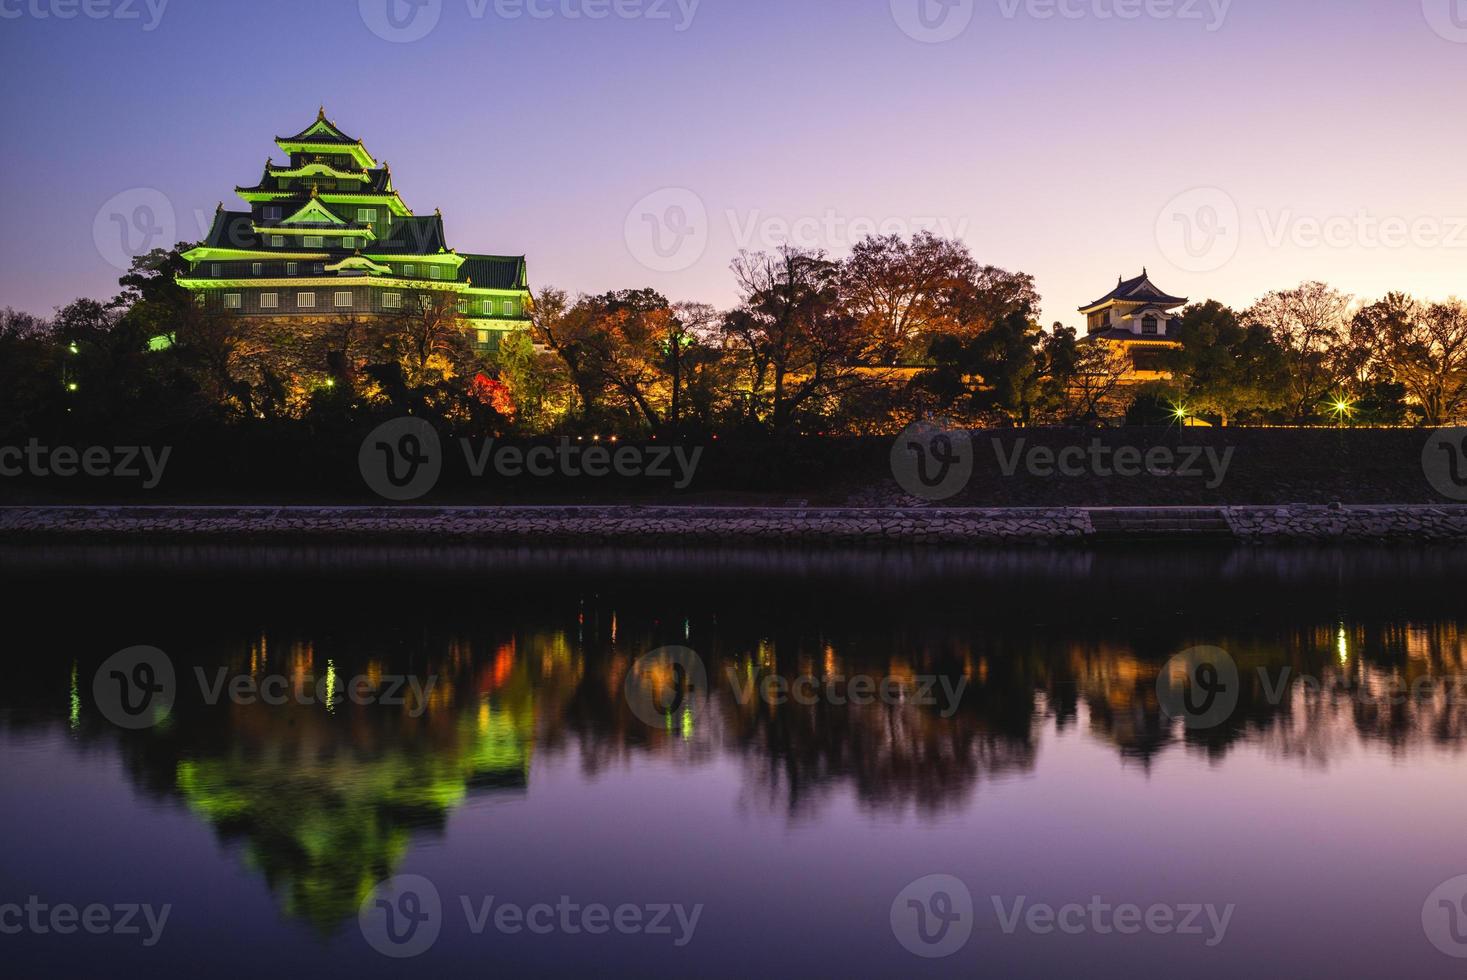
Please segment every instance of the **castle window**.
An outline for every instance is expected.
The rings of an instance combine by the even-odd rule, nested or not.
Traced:
[[[353,293],[349,291],[335,292],[334,300],[336,308],[350,308],[353,304]]]
[[[297,309],[313,309],[316,305],[316,295],[312,292],[303,292],[297,294]]]
[[[483,346],[488,346],[490,341],[490,331],[486,329],[480,329],[476,331],[478,345]]]
[[[376,222],[378,218],[378,213],[376,208],[358,208],[358,222],[362,224]]]
[[[341,243],[341,247],[344,249],[353,249],[357,247],[357,239],[351,236],[343,236]]]
[[[294,276],[298,275],[298,263],[294,262],[288,262],[286,265],[286,272],[288,276]]]
[[[275,235],[270,237],[270,243],[272,247],[285,247],[285,240],[284,236]]]
[[[279,206],[267,206],[264,210],[265,220],[278,221],[283,218],[283,209]]]
[[[403,267],[403,275],[406,277],[416,277],[416,266],[413,264],[405,264]]]
[[[233,309],[237,310],[242,308],[242,295],[238,293],[225,293],[223,299],[223,305],[225,309]]]
[[[493,315],[495,311],[495,301],[492,299],[487,299],[483,301],[483,312],[487,315]]]
[[[433,279],[440,279],[442,275],[442,269],[438,266],[435,265],[430,267],[430,277]]]
[[[320,236],[305,236],[303,244],[308,248],[321,248],[324,244],[324,239]]]
[[[391,292],[382,294],[382,304],[384,309],[401,309],[402,303],[402,297],[400,293]]]
[[[508,316],[516,316],[516,305],[514,300],[504,300],[504,313]]]
[[[260,296],[260,307],[263,309],[278,309],[278,293],[262,293]]]
[[[262,263],[255,262],[257,263],[252,263],[251,270],[253,276],[261,276],[263,273],[263,267]]]
[[[210,276],[214,278],[220,278],[222,275],[222,266],[217,263],[210,264]]]
[[[460,299],[457,303],[457,310],[459,314],[467,314],[469,311],[469,305],[468,301],[464,299]]]
[[[1159,319],[1154,315],[1149,315],[1143,318],[1142,325],[1142,333],[1145,335],[1157,335],[1159,331]]]

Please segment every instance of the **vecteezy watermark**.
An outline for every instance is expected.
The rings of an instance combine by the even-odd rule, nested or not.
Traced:
[[[80,17],[95,20],[140,21],[143,31],[151,32],[159,26],[170,0],[0,0],[0,20],[15,20],[25,18],[40,20],[52,19],[66,21]]]
[[[823,704],[839,707],[848,705],[860,707],[872,705],[935,707],[942,718],[951,718],[958,710],[971,678],[961,677],[956,680],[946,675],[880,676],[860,674],[819,676],[803,674],[790,678],[764,670],[750,676],[731,665],[725,669],[729,684],[739,705],[747,705],[757,700],[774,707],[790,704],[807,707]]]
[[[1241,244],[1242,220],[1237,202],[1225,191],[1216,187],[1202,187],[1186,191],[1167,202],[1159,212],[1155,228],[1156,241],[1162,253],[1173,265],[1184,271],[1196,273],[1212,272],[1222,268],[1234,258]]]
[[[1261,210],[1256,215],[1266,247],[1275,249],[1290,246],[1302,249],[1328,248],[1343,249],[1467,249],[1467,216],[1381,216],[1359,208],[1353,214],[1317,215],[1300,215],[1289,208],[1274,214]]]
[[[1059,447],[1029,446],[1026,438],[1017,438],[1011,451],[1006,449],[1002,440],[996,437],[991,440],[1000,471],[1004,477],[1014,477],[1021,467],[1031,476],[1043,478],[1119,477],[1123,478],[1156,477],[1206,480],[1206,489],[1216,489],[1224,482],[1235,452],[1235,447],[1229,447],[1220,453],[1213,447],[1191,446],[1152,446],[1146,449],[1136,446],[1109,447],[1096,437],[1088,446],[1072,445]]]
[[[899,435],[890,452],[890,462],[893,475],[900,487],[912,497],[932,502],[951,499],[967,487],[974,472],[974,448],[971,438],[966,430],[934,420],[922,420],[910,426]]]
[[[629,669],[624,681],[624,692],[630,709],[637,718],[652,727],[660,729],[671,727],[683,716],[692,716],[707,703],[709,689],[707,668],[696,652],[686,647],[670,646],[652,651],[637,659]]]
[[[525,905],[503,901],[493,895],[460,895],[457,902],[467,933],[478,938],[490,930],[503,935],[641,935],[667,938],[679,949],[691,943],[704,909],[703,904],[659,903],[611,905],[573,902],[570,896],[558,896],[557,901]],[[397,959],[414,958],[430,950],[450,921],[439,892],[433,882],[419,875],[400,875],[378,884],[359,907],[358,924],[364,938],[378,953]]]
[[[234,673],[224,666],[211,672],[196,666],[193,672],[203,702],[213,707],[225,699],[235,705],[319,705],[332,712],[341,704],[403,708],[411,718],[422,717],[438,678],[390,674],[339,677],[329,660],[327,670],[319,675],[286,676],[279,674]],[[138,730],[157,726],[169,716],[179,693],[174,663],[161,649],[141,645],[117,652],[100,665],[93,678],[93,700],[102,716],[122,728]]]
[[[1192,189],[1173,198],[1161,209],[1156,222],[1156,238],[1163,255],[1180,270],[1197,273],[1214,272],[1224,267],[1237,255],[1245,233],[1256,232],[1266,248],[1394,250],[1413,249],[1467,249],[1467,215],[1380,215],[1363,208],[1347,214],[1301,214],[1289,208],[1274,212],[1259,208],[1246,222],[1234,197],[1218,187]]]
[[[1467,959],[1467,875],[1459,875],[1440,884],[1427,897],[1422,908],[1421,919],[1424,932],[1433,946],[1445,955],[1458,959]]]
[[[625,241],[633,257],[649,271],[666,273],[683,271],[697,264],[706,255],[714,228],[725,229],[738,251],[772,251],[786,246],[803,249],[844,250],[874,235],[908,237],[924,231],[949,239],[964,237],[970,226],[969,218],[937,215],[867,215],[847,213],[835,208],[804,214],[773,214],[760,209],[725,209],[719,221],[711,218],[705,199],[686,187],[660,188],[637,201],[627,213],[623,228]]]
[[[890,907],[890,922],[893,934],[899,943],[910,952],[920,957],[931,959],[945,958],[959,952],[970,939],[975,923],[974,905],[971,893],[963,881],[951,875],[935,874],[914,881],[899,892]]]
[[[1188,730],[1210,730],[1222,725],[1232,716],[1240,697],[1240,677],[1236,662],[1224,649],[1208,646],[1198,646],[1182,652],[1172,658],[1158,674],[1156,685],[1158,701],[1162,712],[1170,719],[1182,719]]]
[[[1422,458],[1423,469],[1432,487],[1443,496],[1458,501],[1467,501],[1467,428],[1457,427],[1438,430],[1431,435],[1424,448]]]
[[[1085,903],[1068,903],[1058,906],[1040,902],[1030,902],[1027,896],[1017,896],[1007,901],[999,896],[991,896],[1000,929],[1004,935],[1013,935],[1021,930],[1030,934],[1044,936],[1059,933],[1065,935],[1170,935],[1199,937],[1208,949],[1223,943],[1236,908],[1233,903],[1220,907],[1213,903],[1154,903],[1144,906],[1129,902],[1112,904],[1096,894]]]
[[[82,906],[66,903],[51,904],[42,901],[39,896],[31,895],[24,904],[16,903],[0,904],[0,935],[15,935],[26,933],[37,935],[73,935],[80,931],[92,935],[140,936],[143,947],[152,948],[159,943],[172,910],[171,903],[155,907],[145,903],[89,904]]]
[[[741,250],[772,250],[787,246],[799,248],[832,250],[847,249],[870,237],[881,236],[910,237],[923,231],[948,239],[963,238],[967,233],[971,223],[967,217],[950,217],[935,215],[889,216],[852,215],[830,207],[817,214],[791,215],[766,214],[761,208],[744,213],[731,209],[725,211],[725,218],[737,248]]]
[[[891,14],[896,24],[909,38],[924,43],[940,43],[952,40],[962,35],[969,28],[975,13],[976,0],[890,0]]]
[[[1031,901],[1030,896],[989,896],[1000,935],[1012,936],[1022,932],[1033,936],[1068,935],[1162,935],[1200,938],[1206,947],[1216,947],[1224,941],[1237,906],[1231,904],[1220,906],[1214,903],[1150,903],[1114,902],[1095,894],[1086,902],[1055,904]],[[967,945],[975,928],[977,915],[972,894],[962,879],[940,873],[922,878],[903,888],[891,905],[890,920],[894,937],[907,951],[924,958],[944,958],[956,954]]]
[[[1236,451],[1234,446],[1221,450],[1208,446],[1108,446],[1098,437],[1085,444],[1054,446],[1031,445],[1026,437],[1015,438],[1011,446],[1001,437],[990,438],[998,474],[1011,479],[1021,471],[1035,478],[1126,478],[1191,479],[1204,481],[1206,489],[1215,489],[1224,483]],[[934,503],[958,496],[971,482],[978,456],[972,438],[965,430],[937,422],[918,422],[903,432],[893,445],[890,455],[892,473],[900,488],[913,497]]]
[[[109,265],[120,271],[130,271],[135,259],[156,249],[173,247],[177,240],[177,216],[171,201],[161,191],[151,188],[132,188],[113,196],[97,210],[93,225],[93,241],[98,253]]]
[[[1223,27],[1234,0],[995,0],[1004,19],[1013,20],[1023,17],[1038,20],[1149,20],[1166,20],[1201,23],[1207,32],[1214,33]]]
[[[1451,42],[1467,44],[1467,0],[1421,0],[1423,13],[1432,30],[1442,38]]]
[[[492,469],[498,476],[511,479],[526,476],[538,478],[582,476],[599,479],[614,475],[627,478],[671,479],[676,490],[686,489],[693,482],[703,451],[703,447],[620,445],[572,443],[568,437],[562,437],[556,446],[541,445],[524,448],[495,444],[495,439],[488,439],[476,450],[469,438],[461,441],[470,475],[481,479]]]
[[[606,443],[594,438],[590,443],[563,437],[554,445],[512,446],[490,439],[477,443],[468,437],[458,440],[467,473],[472,479],[483,479],[491,474],[504,479],[535,478],[642,478],[670,481],[675,490],[685,490],[693,483],[704,451],[703,447],[630,445]],[[403,418],[379,425],[363,440],[358,455],[359,470],[368,487],[384,499],[400,502],[421,499],[439,483],[445,461],[442,443],[435,429],[423,419]]]
[[[728,687],[738,705],[747,706],[758,701],[772,707],[821,705],[862,707],[879,704],[894,707],[928,707],[938,709],[941,718],[951,718],[958,710],[971,678],[935,675],[801,674],[791,677],[760,668],[746,668],[730,663],[724,669]],[[637,659],[625,677],[625,694],[634,714],[653,728],[667,728],[684,713],[693,712],[706,702],[709,689],[707,667],[695,651],[684,647],[664,647]]]
[[[39,478],[110,478],[140,480],[143,489],[154,490],[161,482],[173,447],[154,448],[133,446],[104,447],[96,446],[81,448],[65,446],[55,447],[44,446],[34,437],[23,446],[0,446],[0,478],[18,478],[24,476]]]
[[[652,272],[669,273],[685,271],[698,263],[707,251],[710,235],[708,211],[701,197],[687,188],[671,187],[657,190],[641,198],[629,210],[624,221],[624,239],[633,258]]]
[[[495,20],[514,21],[525,19],[537,20],[596,21],[612,19],[671,23],[674,32],[686,32],[691,26],[702,0],[464,0],[464,7],[470,21],[481,21],[492,16]],[[393,43],[410,43],[423,39],[435,30],[444,15],[444,0],[357,0],[363,24],[377,37]]]
[[[1210,34],[1223,28],[1233,0],[994,0],[1000,16],[1010,22],[1022,18],[1042,21],[1059,20],[1169,20],[1201,23]],[[889,0],[893,19],[906,35],[922,43],[941,43],[965,34],[974,18],[977,0]]]
[[[176,693],[176,680],[172,661],[158,648],[147,646],[134,646],[115,653],[100,665],[93,678],[93,699],[98,709],[107,720],[124,729],[139,730],[152,727],[164,721],[170,714]]]
[[[385,499],[401,502],[419,499],[435,488],[441,475],[443,463],[442,445],[436,429],[425,420],[405,417],[386,422],[375,429],[364,439],[358,454],[359,469],[364,480],[372,491]]]

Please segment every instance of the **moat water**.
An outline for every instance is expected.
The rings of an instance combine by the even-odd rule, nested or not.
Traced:
[[[9,549],[0,554],[8,639],[1,697],[0,950],[7,975],[392,976],[1001,976],[1460,975],[1467,943],[1467,731],[1467,557],[1460,550],[790,551]]]

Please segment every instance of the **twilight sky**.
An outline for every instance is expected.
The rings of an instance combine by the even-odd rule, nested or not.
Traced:
[[[420,213],[443,209],[451,243],[460,250],[528,255],[532,286],[588,291],[649,285],[677,298],[729,305],[736,297],[727,264],[739,247],[772,248],[788,237],[842,255],[865,231],[929,228],[964,238],[980,260],[1036,275],[1046,322],[1081,323],[1074,310],[1147,265],[1158,284],[1177,294],[1245,305],[1265,291],[1317,277],[1364,297],[1399,288],[1432,298],[1467,294],[1467,0],[307,0],[0,0],[0,156],[6,180],[0,182],[0,304],[43,314],[79,295],[110,297],[126,251],[176,228],[170,241],[199,239],[218,201],[242,209],[233,187],[256,182],[276,137],[304,129],[324,101],[330,118],[390,165],[407,205]]]

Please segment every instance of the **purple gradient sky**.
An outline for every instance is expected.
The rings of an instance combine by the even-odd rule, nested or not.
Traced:
[[[170,0],[155,31],[143,0],[141,20],[36,18],[31,10],[57,0],[0,0],[0,47],[0,118],[4,118],[0,304],[42,313],[79,295],[110,296],[117,274],[94,242],[94,219],[113,196],[142,187],[160,190],[176,210],[178,239],[197,239],[218,201],[241,208],[232,187],[257,180],[275,137],[304,128],[322,101],[335,121],[390,163],[406,203],[420,213],[443,208],[451,243],[461,250],[528,254],[532,285],[591,291],[650,284],[674,298],[729,304],[736,296],[727,266],[748,223],[834,216],[914,226],[932,218],[961,233],[980,260],[1035,274],[1044,300],[1044,321],[1080,322],[1073,310],[1146,265],[1166,290],[1244,305],[1265,291],[1315,277],[1371,298],[1395,287],[1435,298],[1467,292],[1467,46],[1434,29],[1424,11],[1464,0],[1234,0],[1218,30],[1205,0],[1198,19],[1100,17],[1116,0],[1065,0],[1084,17],[1039,19],[1013,0],[980,0],[968,30],[947,43],[921,44],[901,31],[888,0],[702,0],[687,30],[670,0],[672,20],[533,18],[473,17],[468,0],[444,0],[438,27],[416,43],[391,44],[370,32],[355,0]],[[636,201],[666,186],[692,189],[709,213],[707,252],[682,272],[654,272],[639,263],[623,229]],[[1197,187],[1220,187],[1240,208],[1241,247],[1229,262],[1210,252],[1193,272],[1157,232],[1176,196]],[[1454,241],[1375,247],[1354,229],[1357,213],[1372,221],[1401,218]],[[1269,243],[1275,223],[1349,217],[1342,244]],[[842,255],[849,242],[840,234],[825,244]]]

